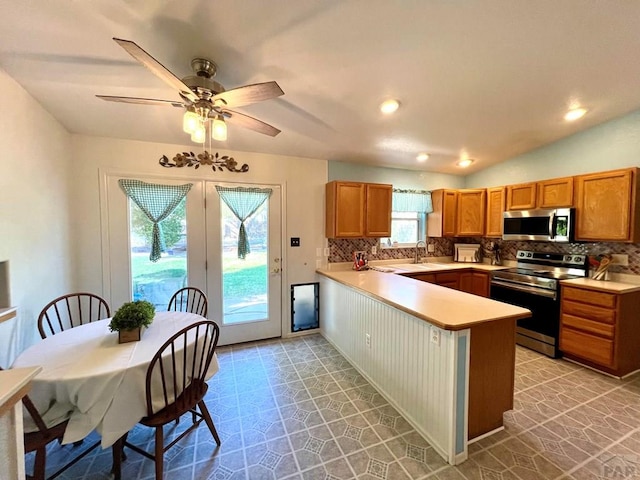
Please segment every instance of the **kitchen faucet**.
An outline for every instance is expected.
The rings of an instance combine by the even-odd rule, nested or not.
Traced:
[[[425,257],[427,254],[427,245],[425,241],[421,240],[420,240],[416,243],[415,250],[415,254],[414,263],[422,263],[418,261],[420,260],[419,259],[418,249],[420,245],[421,244],[424,246],[425,250]]]

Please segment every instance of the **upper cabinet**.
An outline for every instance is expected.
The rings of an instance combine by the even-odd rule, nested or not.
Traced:
[[[574,181],[573,177],[567,177],[514,185],[506,186],[507,193],[506,210],[520,210],[542,208],[550,208],[569,207],[573,206]]]
[[[537,208],[548,208],[573,207],[574,177],[566,177],[564,178],[559,178],[542,181],[537,182]]]
[[[483,236],[485,231],[485,217],[486,189],[469,189],[467,190],[458,190],[456,217],[456,229],[455,231],[457,236]]]
[[[535,182],[534,183],[530,183],[514,185],[508,185],[506,188],[507,193],[506,210],[515,210],[532,209],[536,208],[536,198],[537,186]]]
[[[391,237],[392,190],[392,185],[382,184],[371,184],[367,183],[365,187],[365,236],[372,237]]]
[[[433,211],[427,215],[427,235],[431,237],[452,237],[456,235],[456,215],[458,194],[457,190],[440,189],[431,192]]]
[[[634,242],[640,241],[640,227],[638,223],[640,219],[639,204],[636,200],[639,179],[637,167],[619,170],[576,176],[576,240],[585,241],[611,241]]]
[[[479,236],[484,235],[485,224],[486,190],[482,189],[454,190],[443,189],[432,191],[433,212],[427,216],[427,234],[431,237]]]
[[[329,238],[387,237],[391,235],[391,215],[392,185],[382,184],[371,184],[356,182],[333,181],[326,184],[326,215],[325,234]]]
[[[485,235],[488,237],[502,237],[503,216],[503,212],[505,208],[505,187],[494,187],[487,189],[486,225]]]

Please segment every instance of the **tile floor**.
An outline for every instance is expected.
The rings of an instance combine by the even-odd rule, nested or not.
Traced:
[[[515,480],[552,479],[575,480],[640,478],[640,375],[621,381],[601,375],[562,360],[552,360],[523,348],[517,348],[515,409],[505,414],[505,430],[470,446],[469,460],[456,467],[449,466],[328,342],[318,334],[289,340],[276,340],[218,348],[221,371],[211,380],[207,403],[222,440],[222,447],[215,453],[213,439],[204,424],[166,454],[165,479],[213,479],[305,479],[404,479]],[[110,449],[102,451],[98,449],[58,478],[73,479],[108,479],[111,460]],[[132,452],[123,467],[123,479],[153,479],[153,463]],[[74,452],[74,447],[53,444],[49,458],[50,472],[55,471],[55,464]],[[137,426],[129,438],[151,445],[152,432]],[[187,426],[189,421],[170,427],[173,433]]]

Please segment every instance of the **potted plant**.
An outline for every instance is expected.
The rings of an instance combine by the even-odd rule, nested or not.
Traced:
[[[110,331],[118,331],[119,337],[119,343],[125,343],[140,340],[142,328],[148,326],[152,323],[155,313],[155,307],[149,302],[142,299],[137,301],[124,303],[115,313],[111,320],[109,327]]]

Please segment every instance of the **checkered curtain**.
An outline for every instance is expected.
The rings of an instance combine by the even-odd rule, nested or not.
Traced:
[[[429,213],[433,212],[431,196],[431,192],[427,191],[394,189],[392,197],[392,211],[399,212],[414,212]]]
[[[171,214],[188,193],[193,184],[175,185],[171,185],[149,184],[138,180],[120,179],[118,183],[127,196],[140,208],[153,224],[152,247],[150,255],[150,262],[156,262],[161,256],[161,252],[165,251],[165,242],[161,222]]]
[[[228,187],[216,186],[216,189],[221,199],[241,222],[238,237],[238,245],[237,250],[239,259],[245,259],[247,254],[250,253],[250,246],[245,227],[245,221],[255,213],[259,208],[271,195],[273,189],[268,189],[237,187]]]

